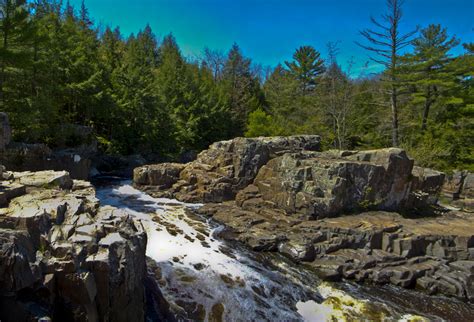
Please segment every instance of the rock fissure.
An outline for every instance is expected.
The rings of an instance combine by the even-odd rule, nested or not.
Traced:
[[[89,182],[71,179],[67,172],[44,171],[36,172],[7,172],[2,168],[3,181],[0,188],[0,194],[3,208],[0,208],[0,309],[0,321],[28,321],[46,317],[56,320],[93,321],[139,321],[145,319],[145,292],[144,283],[147,275],[145,254],[147,239],[145,231],[140,221],[132,218],[124,211],[109,206],[101,207],[95,195],[95,190]]]

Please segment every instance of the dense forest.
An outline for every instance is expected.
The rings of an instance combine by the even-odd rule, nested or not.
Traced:
[[[45,143],[52,147],[73,146],[79,142],[68,131],[71,124],[93,127],[102,152],[112,154],[140,154],[162,158],[175,158],[189,151],[199,151],[215,141],[240,136],[318,134],[322,136],[325,148],[352,149],[398,146],[405,148],[421,165],[447,170],[457,168],[474,169],[474,44],[462,42],[440,25],[422,26],[404,35],[397,30],[402,14],[397,1],[387,1],[387,14],[379,19],[368,19],[366,30],[360,31],[360,46],[365,47],[372,60],[384,66],[384,73],[351,79],[349,70],[343,70],[338,61],[337,38],[324,49],[303,45],[295,50],[292,60],[284,62],[272,69],[260,67],[244,56],[238,45],[234,44],[227,53],[206,49],[201,58],[190,58],[183,55],[173,35],[158,39],[149,26],[125,38],[118,28],[100,28],[95,25],[84,4],[79,8],[54,0],[2,0],[0,6],[0,110],[9,113],[16,141]],[[463,53],[453,57],[451,49],[462,45]]]

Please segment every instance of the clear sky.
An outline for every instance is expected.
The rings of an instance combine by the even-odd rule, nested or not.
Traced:
[[[357,31],[370,26],[369,16],[379,17],[385,10],[385,0],[185,0],[84,0],[91,16],[98,26],[119,26],[124,35],[137,32],[148,23],[159,38],[172,32],[185,55],[192,56],[200,56],[205,47],[218,50],[227,51],[234,42],[238,43],[245,55],[249,57],[256,63],[273,66],[280,62],[291,59],[292,54],[296,48],[302,45],[311,45],[321,52],[323,56],[327,56],[326,44],[330,41],[338,41],[340,50],[338,60],[346,69],[352,56],[355,63],[352,72],[353,76],[379,70],[373,63],[369,63],[367,68],[363,67],[368,60],[367,52],[357,46],[353,41],[362,40]],[[402,31],[409,31],[417,25],[425,26],[431,23],[438,23],[446,27],[449,33],[458,37],[463,42],[474,42],[474,0],[405,0]],[[82,0],[69,0],[78,9]]]

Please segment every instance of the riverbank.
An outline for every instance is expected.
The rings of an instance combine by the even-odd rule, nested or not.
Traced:
[[[460,301],[444,297],[424,295],[414,291],[388,286],[359,285],[349,282],[323,282],[311,268],[302,266],[277,253],[255,252],[236,241],[224,239],[226,232],[223,226],[196,213],[202,205],[182,203],[176,200],[153,197],[130,186],[130,182],[118,182],[97,187],[97,194],[102,203],[121,208],[141,219],[148,234],[148,265],[153,268],[163,294],[177,318],[188,320],[231,321],[261,320],[316,321],[347,318],[380,320],[384,318],[395,320],[438,320],[442,319],[465,320],[474,315],[474,307]]]
[[[163,295],[170,304],[170,310],[180,319],[219,321],[259,320],[316,321],[346,318],[380,320],[384,318],[395,320],[465,320],[474,315],[474,307],[460,301],[444,297],[424,295],[414,291],[388,286],[359,285],[349,282],[323,282],[312,269],[300,266],[287,258],[276,253],[255,252],[241,243],[225,239],[226,231],[223,226],[197,213],[201,205],[183,203],[176,200],[152,197],[131,187],[129,182],[117,182],[97,187],[97,194],[102,203],[123,209],[141,219],[148,234],[147,262],[158,280]]]
[[[363,283],[388,284],[423,291],[429,294],[442,294],[473,302],[474,298],[474,237],[473,233],[474,217],[469,213],[444,209],[437,204],[445,175],[438,171],[416,167],[404,150],[394,148],[368,151],[331,151],[319,152],[319,136],[296,136],[268,138],[237,139],[215,143],[188,164],[159,164],[135,169],[134,182],[137,187],[157,197],[173,197],[186,202],[205,202],[199,213],[212,218],[230,228],[226,238],[239,241],[257,251],[278,252],[310,267],[323,279],[334,281],[343,278]]]

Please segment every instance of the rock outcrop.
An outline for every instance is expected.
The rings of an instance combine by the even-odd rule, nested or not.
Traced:
[[[160,190],[165,189],[169,189],[179,180],[180,172],[185,168],[185,164],[173,163],[165,163],[161,164],[151,165],[146,165],[141,167],[135,168],[133,172],[133,179],[135,184],[141,186],[153,186]]]
[[[419,206],[426,206],[437,201],[435,197],[443,181],[444,174],[432,171],[425,177],[420,173],[413,173],[413,160],[409,159],[404,150],[391,148],[379,150],[358,152],[349,151],[305,152],[284,155],[273,159],[261,168],[252,185],[241,191],[237,198],[238,205],[245,208],[248,203],[254,207],[258,202],[263,202],[262,206],[270,206],[279,208],[290,214],[297,213],[303,217],[316,219],[369,209],[386,210],[397,210]]]
[[[464,212],[449,211],[438,206],[437,202],[444,180],[444,174],[435,170],[416,167],[403,150],[394,148],[368,151],[331,151],[319,152],[302,145],[285,143],[286,148],[277,148],[274,153],[261,151],[272,151],[273,141],[286,142],[282,139],[239,139],[215,143],[208,150],[201,153],[196,161],[183,165],[162,164],[136,170],[135,182],[138,187],[150,189],[151,182],[157,182],[154,193],[189,201],[206,202],[198,211],[229,228],[222,232],[222,237],[240,241],[256,251],[275,251],[313,268],[318,275],[329,280],[347,279],[382,284],[389,283],[403,287],[420,289],[432,294],[443,294],[474,301],[474,217]]]
[[[77,151],[71,150],[53,151],[43,144],[36,144],[16,143],[12,142],[0,155],[0,163],[4,164],[9,170],[16,171],[33,171],[54,170],[58,171],[65,170],[69,172],[72,178],[84,180],[88,179],[91,165],[91,160],[81,154]]]
[[[63,142],[56,142],[56,143],[65,145],[67,140],[72,145],[75,141],[83,143],[73,148],[67,148],[64,146],[57,150],[53,151],[44,144],[32,144],[16,142],[11,142],[12,131],[9,122],[7,113],[0,112],[0,164],[2,164],[12,171],[18,171],[67,170],[72,178],[84,180],[88,179],[91,166],[91,162],[90,158],[97,153],[97,142],[90,127],[71,125],[66,125],[62,126],[62,133],[69,133],[63,136]]]
[[[166,164],[155,166],[148,166],[136,169],[134,173],[134,184],[143,188],[153,185],[151,179],[159,183],[157,187],[153,187],[156,195],[173,196],[179,200],[187,202],[219,202],[233,199],[238,191],[242,189],[252,182],[261,167],[274,157],[290,152],[295,152],[303,150],[316,151],[320,149],[320,136],[301,135],[303,136],[261,138],[237,138],[232,140],[217,142],[211,145],[208,150],[201,152],[195,161],[190,162],[183,168],[174,164]],[[161,191],[164,183],[165,191]]]
[[[222,237],[242,242],[257,251],[271,251],[278,252],[314,269],[321,278],[331,280],[350,279],[355,281],[382,284],[388,283],[407,288],[416,288],[432,294],[445,294],[474,302],[474,272],[469,269],[474,266],[474,219],[471,215],[460,212],[449,212],[436,217],[418,218],[406,218],[395,212],[373,211],[346,216],[316,220],[300,220],[278,209],[264,208],[243,209],[232,202],[217,204],[207,204],[199,209],[200,213],[211,217],[228,228]],[[464,269],[457,269],[460,264]]]
[[[145,296],[144,283],[146,276],[146,234],[140,221],[135,220],[126,212],[109,206],[100,207],[93,187],[86,181],[72,180],[67,172],[44,171],[40,172],[11,173],[10,180],[2,182],[0,190],[0,235],[0,321],[34,321],[44,317],[60,321],[143,321],[145,317]]]
[[[447,176],[442,190],[443,194],[448,200],[451,204],[464,210],[470,212],[474,212],[474,174],[467,171],[455,171],[452,175]]]

